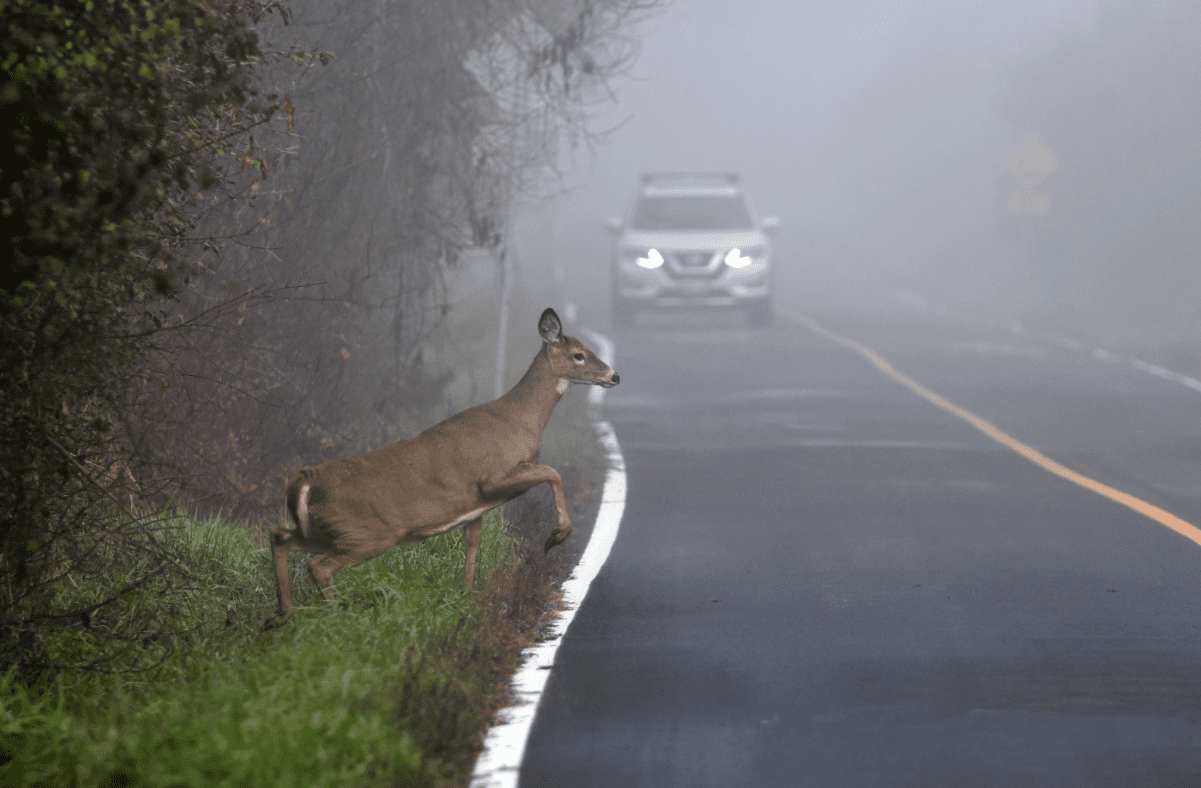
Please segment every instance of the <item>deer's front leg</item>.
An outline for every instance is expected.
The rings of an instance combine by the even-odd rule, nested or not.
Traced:
[[[481,540],[482,526],[482,515],[467,523],[464,530],[466,551],[465,576],[464,584],[467,590],[472,590],[474,586],[475,564],[477,551]]]
[[[497,496],[509,500],[538,484],[545,483],[550,485],[554,495],[558,516],[558,526],[551,534],[544,546],[544,552],[566,540],[572,531],[572,526],[559,473],[551,467],[534,463],[522,463],[506,477],[481,491],[486,497]]]

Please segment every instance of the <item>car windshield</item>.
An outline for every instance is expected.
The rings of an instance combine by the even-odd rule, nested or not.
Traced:
[[[643,197],[638,204],[631,222],[632,229],[647,230],[739,229],[748,229],[752,227],[750,216],[743,201],[735,196],[662,196],[664,197]]]

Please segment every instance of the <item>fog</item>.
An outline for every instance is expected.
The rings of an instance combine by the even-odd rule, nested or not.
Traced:
[[[1031,319],[1054,327],[1180,341],[1196,334],[1190,299],[1180,297],[1181,285],[1194,285],[1197,238],[1187,214],[1195,204],[1198,161],[1196,92],[1201,86],[1193,53],[1199,17],[1192,4],[1167,0],[1051,0],[800,3],[769,0],[740,4],[712,0],[680,0],[641,25],[642,56],[611,98],[594,106],[591,129],[606,132],[604,144],[563,149],[559,198],[531,206],[524,223],[522,277],[545,280],[557,269],[561,293],[601,321],[607,313],[609,237],[601,222],[628,209],[641,172],[669,170],[738,171],[760,213],[780,216],[783,224],[776,237],[777,302],[807,308],[888,306],[902,289],[927,301]],[[1054,163],[1053,171],[1023,170],[1018,151],[1031,140]]]

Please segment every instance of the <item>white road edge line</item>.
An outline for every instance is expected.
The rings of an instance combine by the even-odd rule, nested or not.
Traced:
[[[1193,378],[1141,360],[1133,357],[1124,358],[1104,349],[1096,347],[1089,350],[1089,346],[1081,342],[1053,333],[1046,334],[1051,340],[1064,347],[1081,352],[1089,353],[1096,359],[1109,362],[1115,362],[1124,360],[1137,370],[1170,381],[1178,383],[1201,393],[1201,382]]]
[[[589,588],[608,556],[615,541],[625,505],[626,479],[624,460],[612,426],[599,417],[598,411],[605,390],[596,385],[589,390],[590,415],[602,446],[606,449],[608,467],[600,506],[589,542],[574,572],[563,584],[563,609],[558,618],[558,628],[556,637],[524,650],[521,665],[511,684],[516,703],[498,713],[496,724],[488,731],[469,784],[470,788],[516,788],[528,736],[558,648]],[[596,349],[599,357],[612,368],[614,362],[614,343],[606,337],[580,325],[579,330]]]

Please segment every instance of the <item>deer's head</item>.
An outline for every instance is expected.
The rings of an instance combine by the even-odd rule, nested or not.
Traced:
[[[538,329],[543,341],[552,374],[560,380],[565,382],[598,385],[608,388],[618,385],[620,376],[577,339],[563,334],[561,321],[553,309],[547,308],[542,314],[538,323]]]

